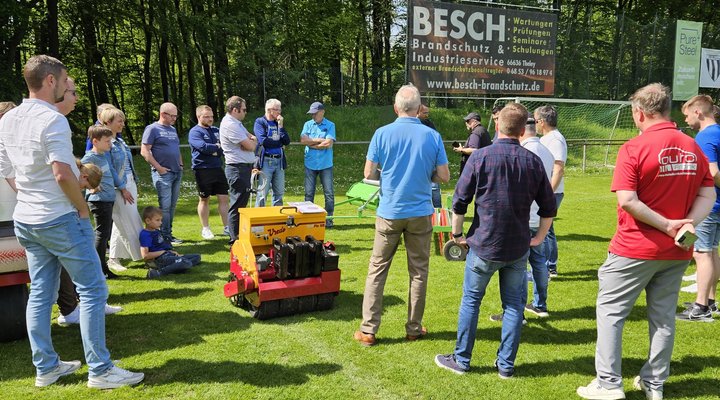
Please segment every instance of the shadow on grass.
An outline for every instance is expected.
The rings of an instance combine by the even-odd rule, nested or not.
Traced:
[[[573,344],[571,345],[594,343],[596,338],[596,329],[582,329],[575,331],[571,331],[559,330],[555,328],[546,326],[534,326],[532,323],[522,328],[521,343],[542,345],[549,344]],[[498,327],[480,328],[476,330],[476,340],[500,341],[501,333],[501,325],[496,326]],[[453,331],[446,331],[434,332],[430,331],[424,340],[448,341],[453,342],[457,339],[457,332]],[[396,344],[406,342],[405,336],[400,337],[384,338],[379,337],[378,344]]]
[[[197,296],[205,292],[211,291],[211,289],[187,288],[165,288],[161,289],[133,293],[115,294],[110,294],[110,302],[123,305],[135,302],[142,302],[151,300],[166,299],[184,299]]]
[[[543,324],[547,322],[551,322],[553,320],[561,320],[582,319],[596,321],[596,310],[595,306],[586,306],[575,308],[555,311],[550,309],[550,316],[548,320],[545,320],[537,318],[530,320],[530,322]],[[643,305],[638,305],[636,304],[626,319],[628,321],[643,321],[647,320],[647,307]]]
[[[215,312],[211,311],[178,311],[173,312],[131,314],[127,315],[117,314],[111,318],[106,319],[106,332],[108,347],[112,352],[114,358],[121,358],[133,355],[182,347],[203,342],[203,337],[208,335],[246,330],[254,320],[248,316],[244,316],[232,311]],[[72,331],[78,330],[77,326]],[[70,332],[70,329],[64,331]]]
[[[612,237],[607,237],[585,234],[566,234],[564,235],[557,235],[558,241],[591,241],[596,242],[609,243]]]
[[[556,282],[586,281],[597,281],[597,276],[598,268],[593,268],[591,269],[581,270],[568,272],[560,271],[558,277],[553,277],[551,281]]]
[[[265,324],[278,324],[285,325],[290,321],[296,322],[310,319],[315,320],[350,321],[356,320],[359,321],[362,319],[362,307],[363,295],[357,293],[345,291],[340,291],[339,295],[335,297],[332,309],[325,311],[318,311],[271,319],[259,322]],[[383,313],[389,307],[405,304],[404,300],[397,296],[391,295],[385,295],[383,299]],[[249,315],[246,311],[240,310],[245,315]]]
[[[319,376],[332,374],[341,370],[343,366],[333,363],[315,363],[296,366],[289,366],[271,363],[251,363],[226,361],[222,362],[206,362],[193,359],[172,359],[162,366],[154,369],[142,371],[146,374],[145,385],[160,385],[178,382],[190,384],[203,383],[230,383],[239,382],[258,387],[277,387],[299,385],[308,382],[311,376]]]

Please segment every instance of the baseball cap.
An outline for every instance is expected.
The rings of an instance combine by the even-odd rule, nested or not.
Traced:
[[[309,112],[308,110],[307,114],[314,114],[321,110],[323,110],[325,109],[324,105],[320,102],[313,102],[310,107]]]
[[[471,120],[474,119],[480,122],[481,118],[478,113],[474,112],[470,112],[467,116],[464,117],[464,121],[466,122]]]

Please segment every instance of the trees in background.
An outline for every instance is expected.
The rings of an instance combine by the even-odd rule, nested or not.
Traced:
[[[225,98],[237,94],[247,99],[252,109],[262,108],[266,98],[277,97],[288,105],[318,100],[331,104],[390,104],[394,91],[404,80],[407,2],[403,0],[78,0],[13,0],[0,3],[0,92],[5,100],[19,100],[26,93],[20,70],[28,57],[40,53],[55,55],[65,62],[78,83],[81,99],[70,119],[74,126],[85,126],[94,121],[94,110],[99,103],[111,102],[125,111],[129,118],[126,136],[133,144],[142,127],[155,119],[160,102],[171,101],[179,106],[178,130],[185,132],[194,122],[194,108],[200,104],[209,104],[221,117]],[[624,98],[640,85],[652,81],[671,83],[676,18],[704,21],[703,45],[718,48],[720,16],[699,2],[619,0],[558,0],[539,2],[560,8],[556,60],[556,95],[562,97],[615,99]],[[507,0],[502,3],[540,4],[531,0]]]

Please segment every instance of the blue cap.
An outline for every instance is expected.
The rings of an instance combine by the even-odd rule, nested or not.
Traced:
[[[325,109],[324,105],[320,102],[313,102],[310,107],[309,112],[308,110],[307,114],[314,114],[321,110],[323,110]]]

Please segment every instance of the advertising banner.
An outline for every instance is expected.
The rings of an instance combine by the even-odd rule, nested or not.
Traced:
[[[702,22],[698,22],[681,20],[677,20],[673,84],[673,100],[685,101],[693,96],[698,94],[698,85],[700,70],[701,42],[702,34]]]
[[[532,12],[421,0],[413,0],[409,2],[407,59],[408,79],[423,93],[447,93],[471,95],[491,94],[550,95],[554,94],[557,15],[550,13]]]
[[[702,48],[700,68],[700,81],[699,86],[706,88],[720,88],[720,50],[716,49],[710,49]]]

